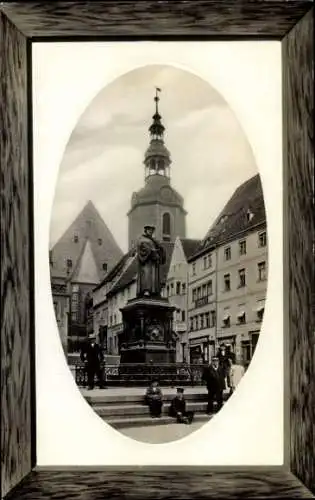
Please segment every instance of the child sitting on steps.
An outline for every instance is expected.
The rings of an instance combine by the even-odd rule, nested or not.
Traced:
[[[170,417],[176,418],[178,423],[182,423],[191,424],[194,416],[194,413],[190,411],[186,411],[186,402],[184,396],[184,388],[177,388],[177,394],[173,399],[170,406],[169,413]]]

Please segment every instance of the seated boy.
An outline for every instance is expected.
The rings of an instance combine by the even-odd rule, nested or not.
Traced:
[[[173,399],[170,406],[169,413],[170,416],[176,418],[178,423],[185,423],[189,424],[192,422],[194,415],[192,411],[186,411],[186,402],[184,396],[184,388],[177,388],[177,394]]]
[[[149,387],[146,392],[145,397],[145,402],[149,407],[150,414],[152,418],[157,418],[161,417],[161,413],[162,409],[163,401],[162,402],[163,397],[162,392],[158,384],[158,380],[154,380]]]

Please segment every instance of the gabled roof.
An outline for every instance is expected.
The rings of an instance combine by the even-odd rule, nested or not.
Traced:
[[[138,263],[136,254],[130,263],[123,272],[117,281],[108,293],[108,297],[109,296],[113,295],[122,290],[134,281],[135,281],[137,277]],[[166,281],[171,259],[174,245],[174,242],[161,242],[161,245],[164,247],[166,255],[166,261],[162,267],[161,265],[160,276],[162,287]]]
[[[118,279],[120,275],[124,270],[128,262],[128,260],[132,258],[135,254],[135,249],[131,249],[121,257],[115,266],[107,273],[103,279],[94,289],[94,292],[102,287],[107,283],[111,283]]]
[[[180,240],[182,244],[182,246],[186,259],[189,259],[198,249],[202,241],[203,240],[197,239],[180,238]]]
[[[98,282],[104,277],[105,271],[102,264],[107,264],[107,269],[111,269],[122,256],[122,252],[101,216],[90,200],[57,242],[52,249],[52,259],[51,274],[52,278],[56,276],[65,277],[72,279],[72,275],[76,273],[80,266],[80,261],[83,256],[87,242],[89,242],[91,252],[94,259],[98,275]],[[69,258],[72,262],[72,266],[70,275],[67,274],[67,261]]]
[[[266,224],[266,219],[265,208],[261,181],[259,173],[239,186],[227,203],[212,226],[211,226],[196,252],[188,259],[192,261],[211,247],[221,245],[242,233],[249,232],[259,225]]]

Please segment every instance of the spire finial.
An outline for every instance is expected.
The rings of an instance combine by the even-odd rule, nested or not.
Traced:
[[[161,88],[157,87],[155,87],[155,95],[154,99],[156,106],[155,114],[153,116],[153,122],[149,129],[151,136],[155,139],[160,138],[158,139],[163,139],[164,127],[161,122],[161,117],[158,110],[159,94],[161,92]]]
[[[161,93],[161,88],[157,87],[155,87],[156,91],[156,96],[155,94],[154,100],[156,104],[156,114],[158,114],[158,103],[160,99],[159,96],[160,91]]]

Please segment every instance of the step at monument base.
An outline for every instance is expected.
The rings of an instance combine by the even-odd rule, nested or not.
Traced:
[[[159,418],[151,418],[150,416],[142,417],[133,417],[128,420],[123,418],[121,419],[117,418],[105,419],[104,420],[115,429],[126,429],[132,427],[142,427],[162,425],[172,424],[176,423],[175,419],[168,416],[163,416],[163,415]],[[212,416],[200,413],[195,415],[193,422],[206,423],[211,420]]]

